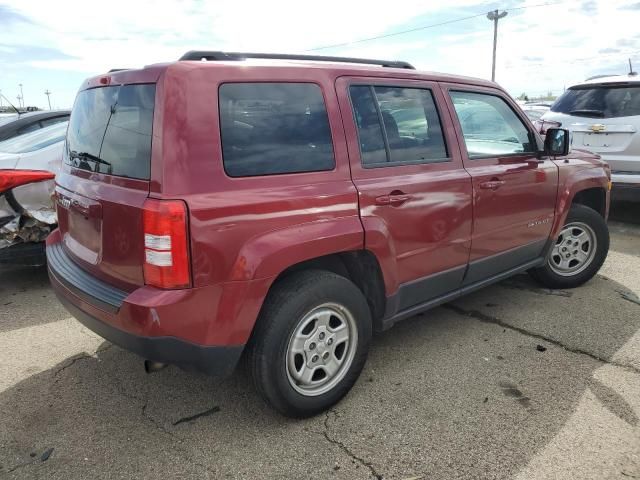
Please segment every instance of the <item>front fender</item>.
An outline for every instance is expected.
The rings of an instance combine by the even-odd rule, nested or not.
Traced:
[[[576,194],[581,191],[592,188],[601,188],[605,190],[606,194],[606,209],[605,216],[608,212],[609,204],[608,176],[604,166],[595,166],[597,167],[585,168],[575,171],[569,170],[563,175],[561,174],[557,205],[557,213],[552,231],[552,236],[555,240],[559,234],[562,227],[565,223],[570,209]]]

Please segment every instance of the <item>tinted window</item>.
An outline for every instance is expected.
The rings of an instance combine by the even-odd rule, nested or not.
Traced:
[[[535,152],[537,148],[528,129],[507,103],[500,97],[488,94],[464,92],[451,92],[450,94],[462,129],[469,158],[487,157],[530,152]]]
[[[320,87],[314,84],[294,83],[232,83],[221,85],[219,93],[221,129],[224,168],[228,175],[235,177],[331,170],[335,165],[328,117]]]
[[[361,160],[363,165],[369,165],[387,162],[387,155],[382,128],[380,122],[379,116],[372,90],[370,86],[359,85],[350,87],[350,92],[354,113],[354,117],[358,128],[358,132],[361,154]]]
[[[125,85],[120,86],[97,88],[83,91],[78,94],[71,116],[67,138],[65,161],[73,165],[77,168],[131,178],[148,179],[150,174],[152,125],[155,94],[155,85]],[[98,157],[107,163],[100,163],[87,157],[75,158],[70,152]]]
[[[617,86],[613,87],[601,86],[568,89],[563,95],[562,94],[551,108],[552,111],[577,116],[596,118],[610,118],[640,115],[640,87]]]
[[[358,128],[362,160],[363,166],[388,163],[425,163],[446,159],[447,153],[439,118],[431,92],[424,89],[380,86],[351,86],[350,91],[355,118]],[[384,127],[384,134],[381,126],[380,118]]]

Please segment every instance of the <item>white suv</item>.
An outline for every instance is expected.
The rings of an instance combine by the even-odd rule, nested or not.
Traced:
[[[636,74],[594,78],[573,86],[564,92],[541,119],[543,128],[563,126],[573,132],[573,147],[586,149],[600,155],[610,166],[612,171],[613,191],[619,198],[640,199],[640,77]]]

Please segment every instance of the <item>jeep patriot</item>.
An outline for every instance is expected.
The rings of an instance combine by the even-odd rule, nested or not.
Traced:
[[[609,167],[594,154],[573,149],[567,129],[549,129],[544,142],[511,97],[494,82],[418,71],[405,62],[328,57],[217,52],[188,52],[179,61],[135,70],[112,71],[86,81],[77,95],[66,138],[62,172],[58,175],[55,196],[60,227],[47,238],[48,270],[58,298],[81,323],[111,342],[142,356],[149,371],[171,364],[216,375],[230,374],[243,356],[260,395],[280,413],[298,418],[316,414],[340,400],[356,381],[364,365],[373,332],[489,284],[526,271],[548,288],[574,288],[594,277],[608,253]]]

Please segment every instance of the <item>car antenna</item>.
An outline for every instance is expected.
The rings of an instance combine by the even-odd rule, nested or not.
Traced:
[[[632,65],[631,58],[628,59],[629,63],[629,69],[630,67],[629,75],[632,76],[636,76],[637,74],[637,72],[633,71],[633,69]]]
[[[0,96],[5,99],[10,106],[15,110],[18,115],[18,119],[20,117],[21,113],[11,102],[6,96],[0,93]]]

